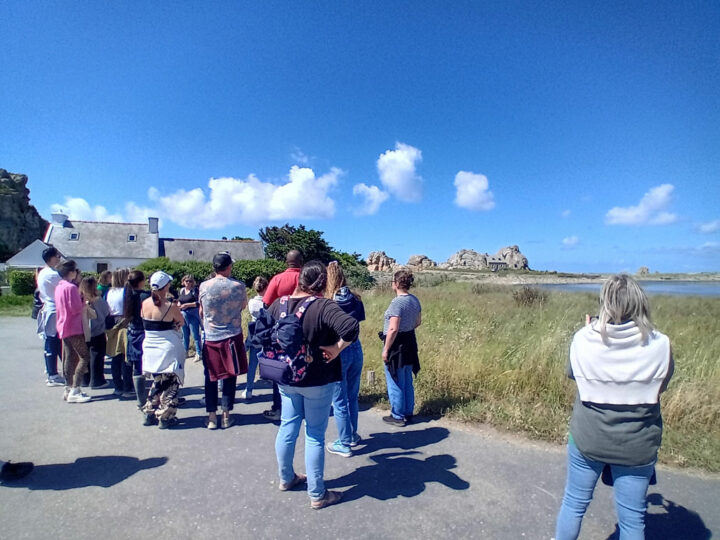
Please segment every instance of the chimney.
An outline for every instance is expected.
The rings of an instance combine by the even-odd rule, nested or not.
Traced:
[[[65,214],[60,211],[56,212],[51,213],[51,215],[52,223],[56,225],[63,226],[68,219],[68,215]]]
[[[148,217],[148,232],[151,234],[158,234],[158,225],[159,219],[156,217]]]

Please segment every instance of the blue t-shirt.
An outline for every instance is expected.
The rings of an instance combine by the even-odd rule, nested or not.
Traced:
[[[417,319],[421,312],[421,306],[419,300],[411,294],[396,296],[391,302],[384,315],[384,322],[383,333],[387,334],[391,317],[400,317],[398,332],[406,332],[414,329],[416,326]]]

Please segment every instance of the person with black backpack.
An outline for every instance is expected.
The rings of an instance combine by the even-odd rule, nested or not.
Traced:
[[[312,509],[320,509],[338,502],[343,494],[326,490],[324,483],[324,455],[325,436],[335,384],[343,378],[339,353],[358,338],[359,325],[356,319],[347,314],[333,301],[322,297],[327,281],[327,268],[320,261],[311,261],[304,265],[300,273],[297,289],[292,295],[279,298],[257,319],[253,340],[263,345],[259,360],[262,377],[275,372],[273,377],[279,384],[282,403],[281,423],[276,440],[276,453],[278,462],[281,491],[286,491],[306,482]],[[303,419],[305,420],[305,461],[307,476],[294,473],[293,462],[296,442]]]

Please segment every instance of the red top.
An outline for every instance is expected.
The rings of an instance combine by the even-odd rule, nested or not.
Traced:
[[[82,315],[83,307],[83,303],[77,286],[69,281],[63,279],[57,285],[54,295],[57,312],[56,324],[58,337],[62,339],[72,336],[79,335],[83,335]]]
[[[270,306],[276,299],[286,295],[291,295],[297,287],[301,268],[289,268],[281,273],[274,276],[270,281],[267,289],[263,297],[263,302],[266,306]]]

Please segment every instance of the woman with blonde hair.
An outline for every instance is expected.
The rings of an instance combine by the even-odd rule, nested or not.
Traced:
[[[106,321],[106,352],[111,359],[111,374],[115,389],[113,394],[122,399],[131,399],[135,397],[132,375],[132,367],[126,360],[127,331],[123,316],[124,308],[124,286],[127,281],[130,269],[124,268],[113,270],[111,278],[111,287],[107,293],[106,300],[110,310],[110,315]]]
[[[647,489],[652,476],[663,431],[660,407],[660,393],[666,389],[674,370],[671,347],[668,337],[656,330],[651,322],[648,298],[635,280],[628,275],[614,275],[606,281],[601,291],[599,317],[592,320],[588,316],[584,327],[575,334],[570,349],[568,376],[577,383],[577,394],[570,423],[568,446],[567,480],[561,509],[558,516],[555,536],[557,540],[576,539],[579,534],[582,520],[599,477],[606,467],[611,474],[621,539],[643,539]]]
[[[363,351],[359,337],[340,353],[340,358],[342,369],[342,380],[335,383],[333,398],[333,411],[339,438],[327,445],[328,452],[345,457],[352,457],[352,448],[358,445],[361,438],[358,434],[358,400],[363,363]],[[365,320],[365,311],[360,296],[352,292],[347,285],[345,276],[341,266],[335,260],[327,266],[327,285],[324,297],[334,300],[343,311],[355,319],[358,323]]]

